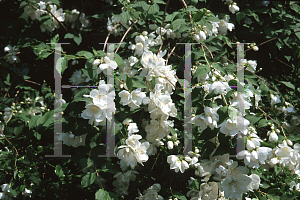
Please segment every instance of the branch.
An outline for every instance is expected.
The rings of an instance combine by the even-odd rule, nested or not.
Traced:
[[[118,51],[120,47],[123,42],[123,41],[130,30],[133,26],[134,25],[138,22],[140,18],[136,20],[127,30],[123,36],[120,42],[118,47],[115,52],[116,54],[117,52]]]
[[[3,136],[7,141],[10,145],[12,145],[16,152],[16,156],[18,156],[19,155],[17,150],[15,146],[9,141],[3,133],[1,129],[0,128],[1,133]]]
[[[57,22],[59,22],[62,27],[67,31],[67,29],[62,22],[60,22],[52,12],[46,7],[46,10],[55,18]]]
[[[165,16],[167,8],[169,4],[170,0],[168,0],[166,5],[165,8],[163,17],[162,26],[164,29]],[[163,41],[158,51],[157,55],[158,55],[163,45]],[[161,34],[161,27],[160,29],[160,36]]]

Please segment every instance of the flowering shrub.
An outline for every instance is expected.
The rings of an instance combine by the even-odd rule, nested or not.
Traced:
[[[299,75],[300,3],[292,1],[245,1],[165,0],[104,0],[97,4],[91,1],[74,2],[54,0],[48,1],[14,1],[2,0],[0,8],[10,12],[4,19],[1,38],[4,51],[1,57],[0,128],[1,132],[0,167],[0,199],[173,199],[219,199],[298,199],[300,189],[300,146]]]

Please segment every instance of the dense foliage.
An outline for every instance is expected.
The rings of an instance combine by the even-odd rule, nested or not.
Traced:
[[[296,1],[210,0],[107,0],[97,1],[43,0],[1,0],[0,7],[3,16],[1,21],[0,46],[4,51],[0,53],[0,173],[0,199],[206,199],[270,199],[279,200],[299,198],[300,186],[300,113],[299,109],[300,87],[300,3]],[[60,72],[62,85],[69,86],[58,90],[55,84],[54,71]],[[243,136],[245,145],[244,151],[236,152],[237,136]],[[50,157],[58,144],[62,144],[62,154],[71,156]],[[237,53],[241,43],[245,43],[244,59],[237,61]],[[187,79],[186,58],[192,61],[191,80]],[[238,79],[238,66],[242,66],[243,80]],[[62,124],[62,132],[56,132],[55,126],[58,122]],[[188,138],[192,141],[192,150],[186,151]],[[189,95],[191,97],[192,109],[186,109]],[[186,132],[188,124],[192,124],[191,135]],[[189,43],[193,43],[191,51],[185,52]],[[54,63],[60,55],[61,66]],[[107,144],[113,140],[116,147]],[[56,48],[61,42],[61,50]]]

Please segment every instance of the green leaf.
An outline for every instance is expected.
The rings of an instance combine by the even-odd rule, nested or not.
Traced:
[[[72,39],[76,36],[72,35],[74,34],[68,33],[64,36],[64,40],[65,39],[69,38]]]
[[[224,120],[228,118],[228,107],[226,106],[222,106],[224,107],[220,107],[217,112],[217,113],[219,116],[219,118],[218,125],[222,123]]]
[[[226,72],[224,68],[224,67],[217,63],[212,63],[211,65],[216,69],[221,72],[225,73],[226,75]]]
[[[45,122],[51,118],[53,118],[54,112],[54,110],[52,110],[46,113],[37,120],[37,126],[40,125],[44,124]]]
[[[133,86],[133,82],[131,78],[127,77],[126,81],[126,85],[129,90],[132,91]]]
[[[73,39],[75,43],[79,46],[82,41],[82,38],[80,32],[78,36],[74,36],[74,37]]]
[[[96,179],[96,174],[94,173],[89,172],[84,176],[83,177],[81,181],[81,185],[84,189],[84,187],[88,187],[89,185],[93,184]]]
[[[91,52],[85,51],[80,51],[76,53],[76,55],[81,56],[83,56],[88,59],[93,57],[93,54]]]
[[[111,200],[111,198],[108,192],[102,189],[99,189],[95,194],[95,200]]]
[[[161,4],[165,4],[167,3],[162,0],[154,0],[154,3]]]
[[[270,187],[270,185],[266,183],[262,183],[262,186],[259,187],[266,189]]]
[[[62,76],[64,72],[68,67],[68,61],[69,61],[68,57],[63,57],[62,60],[62,69],[61,74]]]
[[[103,14],[96,14],[91,16],[92,18],[101,19],[107,19],[105,18],[104,18]]]
[[[207,17],[206,19],[207,21],[216,22],[220,22],[220,19],[216,17]]]
[[[209,73],[210,69],[211,68],[207,65],[199,65],[197,68],[196,73],[195,71],[194,77],[201,76],[203,76]]]
[[[183,19],[176,19],[176,20],[172,22],[172,26],[174,30],[176,28],[180,25],[185,24],[185,20]]]
[[[29,129],[33,129],[31,128],[37,125],[36,124],[37,120],[41,117],[39,116],[33,116],[29,121]]]
[[[151,81],[151,89],[153,90],[155,86],[155,77],[153,77]]]
[[[42,181],[41,180],[39,177],[39,172],[35,171],[37,172],[31,173],[31,174],[29,178],[35,183],[38,185],[40,185],[38,184]]]
[[[282,170],[282,168],[277,166],[276,164],[274,167],[274,170],[277,176]]]
[[[259,128],[263,127],[268,126],[267,120],[265,119],[261,119],[258,124],[257,128]]]
[[[236,109],[231,106],[229,106],[228,109],[228,115],[231,120],[235,120],[237,117],[237,109]]]
[[[184,194],[183,194],[179,192],[175,191],[174,193],[174,197],[178,198],[180,200],[187,200],[187,199]]]
[[[59,39],[59,34],[56,34],[52,39],[51,37],[50,43],[58,43]]]
[[[245,13],[243,12],[238,12],[236,15],[236,19],[240,24],[240,21],[246,17]]]
[[[117,62],[118,66],[120,66],[124,65],[124,62],[122,58],[116,53],[114,55],[115,59],[114,57],[116,64]]]
[[[295,87],[292,83],[284,81],[278,81],[284,84],[286,86],[294,90],[295,90]]]
[[[248,114],[245,116],[245,120],[246,118],[249,122],[250,120],[251,125],[253,125],[262,118],[255,115],[252,115]]]
[[[266,95],[268,93],[269,89],[266,85],[266,84],[263,83],[259,85],[261,86],[259,87],[261,91],[261,95]]]
[[[148,14],[157,14],[155,13],[159,12],[159,8],[158,4],[154,3],[155,4],[151,5],[148,11]]]
[[[144,85],[145,84],[140,81],[141,80],[135,79],[133,76],[132,80],[133,84],[133,87],[140,88],[148,88],[148,87]]]
[[[206,12],[207,11],[204,11],[196,13],[193,17],[193,21],[196,22],[200,21]]]
[[[208,126],[201,134],[199,138],[201,140],[207,141],[212,138],[213,138],[217,135],[218,131],[217,129],[211,130]]]
[[[187,11],[191,12],[198,11],[198,9],[193,6],[188,6],[188,8],[184,11],[188,12]]]

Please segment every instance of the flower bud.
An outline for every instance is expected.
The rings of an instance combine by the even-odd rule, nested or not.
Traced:
[[[148,32],[147,31],[143,31],[142,33],[144,36],[148,35]]]
[[[287,139],[287,143],[289,146],[293,146],[293,142],[291,140]]]
[[[22,110],[20,110],[19,112],[21,115],[22,111]]]
[[[279,131],[281,130],[277,129],[274,131],[278,134],[281,132]]]
[[[185,156],[185,160],[188,162],[191,162],[192,160],[189,156]]]
[[[168,141],[167,143],[168,149],[173,149],[173,142],[172,141]]]
[[[195,153],[198,154],[199,152],[199,150],[196,146],[195,151]]]
[[[276,133],[275,133],[273,130],[269,136],[269,141],[272,142],[272,141],[277,142],[278,141],[278,137]]]
[[[169,135],[167,135],[167,139],[171,139],[171,136]]]
[[[253,49],[254,51],[258,51],[260,49],[256,46],[254,46]]]

